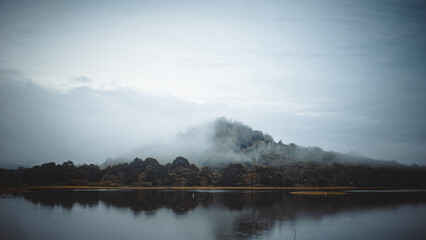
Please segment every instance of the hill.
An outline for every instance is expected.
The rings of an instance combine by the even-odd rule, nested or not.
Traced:
[[[331,151],[325,151],[318,147],[305,147],[294,144],[296,143],[283,144],[281,140],[277,142],[268,134],[258,130],[254,130],[250,127],[239,122],[229,120],[225,118],[220,118],[208,125],[208,128],[193,128],[186,132],[178,135],[178,141],[187,141],[188,139],[204,137],[209,146],[190,158],[204,165],[209,165],[226,164],[230,162],[237,162],[246,164],[267,166],[274,167],[280,167],[288,164],[300,162],[313,162],[321,164],[330,164],[337,163],[349,165],[366,165],[374,167],[402,167],[403,165],[395,161],[388,161],[373,159],[353,154],[348,154]]]

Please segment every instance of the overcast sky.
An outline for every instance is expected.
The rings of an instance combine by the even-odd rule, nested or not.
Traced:
[[[100,163],[109,157],[117,157],[145,144],[161,141],[189,127],[205,123],[222,116],[239,121],[273,136],[275,140],[343,152],[355,151],[369,157],[411,163],[426,164],[426,5],[424,1],[402,0],[364,0],[352,1],[332,0],[290,1],[0,1],[0,166],[29,165],[52,161],[60,163],[69,160],[79,163]]]

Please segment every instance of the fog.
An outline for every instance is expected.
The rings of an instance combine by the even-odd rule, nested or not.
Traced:
[[[228,164],[231,162],[239,162],[250,161],[252,155],[263,150],[262,147],[254,146],[250,154],[246,154],[241,151],[241,147],[237,142],[243,138],[247,141],[252,140],[250,135],[253,130],[248,126],[243,125],[242,123],[222,117],[211,120],[212,121],[189,128],[185,131],[179,132],[174,136],[165,141],[144,145],[135,149],[131,152],[116,159],[108,159],[105,163],[105,165],[116,162],[127,161],[133,156],[140,156],[141,158],[154,157],[164,164],[171,162],[178,156],[183,156],[199,166],[216,166],[222,164]],[[245,130],[249,134],[244,134]]]
[[[30,82],[10,82],[0,85],[0,106],[2,110],[1,127],[1,159],[3,165],[30,165],[53,161],[60,162],[71,160],[78,164],[85,163],[101,163],[108,157],[117,157],[129,152],[134,148],[146,144],[150,144],[160,141],[165,142],[181,129],[184,129],[200,120],[191,113],[199,110],[196,105],[174,99],[160,98],[144,94],[140,94],[128,89],[117,89],[106,91],[97,91],[88,87],[83,87],[64,92],[57,92],[42,88]]]
[[[51,161],[59,163],[70,160],[77,164],[90,163],[105,165],[121,162],[128,162],[137,157],[141,158],[154,157],[164,164],[172,161],[178,156],[184,156],[194,163],[201,165],[211,165],[229,162],[251,160],[256,151],[262,152],[266,147],[259,145],[252,146],[248,154],[241,152],[240,146],[236,146],[235,139],[246,136],[241,131],[230,128],[218,127],[219,122],[239,126],[245,131],[253,131],[252,127],[231,119],[216,117],[223,113],[233,115],[231,111],[215,106],[208,106],[182,101],[172,98],[163,98],[126,89],[98,90],[88,87],[81,87],[66,91],[59,91],[43,88],[23,78],[19,81],[3,81],[0,87],[0,107],[2,111],[1,125],[1,163],[3,167],[30,166]],[[301,148],[300,159],[310,159],[315,151],[311,148],[306,151]],[[402,163],[413,163],[404,158],[377,158],[385,160],[396,160]],[[362,153],[351,151],[351,155],[373,157]],[[275,142],[282,140],[271,134],[270,138]],[[419,151],[414,144],[411,148],[405,147],[405,151],[413,149]],[[394,149],[389,152],[405,153],[400,149]],[[330,129],[330,126],[319,125],[318,128]],[[399,145],[409,147],[410,141]],[[293,142],[284,139],[285,145]],[[320,146],[325,143],[319,142],[319,144],[310,146]],[[218,134],[226,135],[217,139]],[[19,73],[14,73],[15,77],[19,78]],[[324,149],[338,151],[340,149]],[[252,136],[247,136],[247,142]],[[289,125],[288,132],[292,132]],[[423,164],[420,159],[417,163]]]
[[[175,135],[205,126],[220,117],[235,120],[271,135],[275,141],[282,140],[284,144],[295,143],[301,146],[315,146],[344,153],[353,152],[376,159],[395,160],[405,163],[426,164],[426,80],[426,3],[417,0],[353,1],[324,0],[320,1],[128,1],[124,4],[109,0],[101,4],[95,1],[60,2],[56,1],[1,1],[0,7],[0,167],[28,166],[45,162],[103,163],[107,159],[130,159],[152,155],[166,162],[173,160],[175,154],[192,156],[204,149],[209,149],[208,143],[201,139],[177,140]]]

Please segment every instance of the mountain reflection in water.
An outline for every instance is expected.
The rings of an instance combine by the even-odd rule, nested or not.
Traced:
[[[392,237],[403,237],[409,239],[426,237],[426,230],[421,230],[421,222],[426,222],[426,192],[419,191],[399,193],[391,192],[352,192],[346,195],[325,197],[296,195],[292,195],[285,191],[233,191],[215,190],[207,191],[185,190],[108,190],[104,191],[90,190],[40,190],[18,194],[16,198],[22,198],[37,205],[55,209],[59,207],[71,213],[76,208],[83,207],[91,209],[102,207],[106,209],[129,210],[134,217],[144,216],[161,217],[160,221],[171,228],[165,227],[161,231],[176,231],[171,226],[182,221],[187,221],[186,217],[191,218],[190,223],[195,229],[199,226],[198,232],[193,233],[196,238],[204,235],[204,239],[293,239],[295,230],[297,230],[297,239],[321,239],[322,233],[329,239],[356,239],[380,238],[397,239]],[[387,223],[389,216],[399,213],[399,208],[410,207],[406,217],[412,220],[412,227],[401,226],[400,230],[394,228]],[[142,224],[140,228],[144,230],[135,235],[128,235],[130,239],[144,236],[151,239],[161,239],[165,236]],[[370,229],[362,223],[364,216],[368,222],[378,218],[377,227]],[[174,239],[187,239],[189,235],[182,236],[172,235]],[[400,216],[396,215],[394,221],[399,221]],[[362,231],[367,231],[362,235],[355,235]],[[357,218],[360,213],[367,214]],[[350,222],[359,218],[358,222]],[[194,229],[187,229],[190,233]],[[163,211],[168,210],[168,215]],[[347,224],[341,223],[348,220]],[[96,234],[90,235],[96,238]],[[347,234],[355,234],[353,237]],[[387,231],[382,230],[388,227]]]

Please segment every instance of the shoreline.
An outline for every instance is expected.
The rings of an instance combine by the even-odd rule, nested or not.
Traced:
[[[150,187],[128,186],[70,186],[66,185],[62,186],[56,186],[51,185],[47,186],[38,186],[16,187],[0,187],[0,193],[17,193],[35,190],[51,189],[54,190],[63,190],[70,189],[68,190],[89,189],[98,190],[102,189],[117,190],[311,190],[311,191],[315,190],[319,191],[324,190],[387,190],[410,189],[426,189],[421,187],[353,187],[349,186],[327,187],[234,187],[212,186],[181,186],[183,187],[175,186],[166,186]]]

